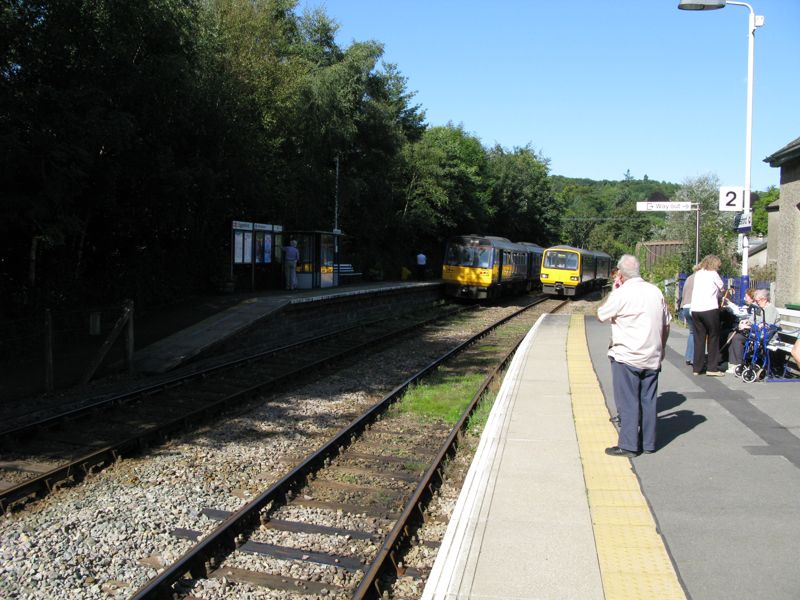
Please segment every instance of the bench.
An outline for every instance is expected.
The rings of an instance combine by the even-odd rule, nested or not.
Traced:
[[[793,345],[800,335],[800,310],[795,310],[783,308],[778,308],[779,318],[777,324],[780,326],[779,330],[766,347],[776,353],[786,354],[789,359],[791,350]]]
[[[339,283],[340,284],[350,283],[360,281],[363,275],[361,272],[356,272],[352,264],[345,264],[341,263],[338,265]]]

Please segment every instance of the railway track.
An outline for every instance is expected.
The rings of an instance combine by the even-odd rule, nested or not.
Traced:
[[[363,413],[263,492],[234,513],[206,506],[202,516],[220,523],[206,536],[195,530],[174,530],[173,535],[198,542],[132,596],[136,599],[190,597],[195,593],[208,597],[234,597],[257,590],[338,598],[382,598],[398,575],[424,580],[426,573],[403,566],[403,551],[416,541],[415,534],[427,503],[441,481],[444,462],[453,453],[470,416],[539,314],[532,315],[528,306],[496,322],[429,364]],[[440,422],[420,421],[402,410],[404,392],[432,374],[487,373],[453,428],[444,428]]]
[[[219,415],[231,413],[259,393],[297,380],[320,370],[334,361],[344,359],[375,345],[384,343],[454,314],[453,308],[421,316],[384,320],[301,341],[297,343],[252,353],[191,370],[157,382],[85,402],[77,408],[47,416],[0,433],[0,479],[4,484],[0,489],[0,508],[4,512],[33,498],[42,498],[61,486],[74,484],[123,457],[135,455],[177,433]]]

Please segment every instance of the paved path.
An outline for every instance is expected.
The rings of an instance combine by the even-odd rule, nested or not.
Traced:
[[[513,361],[497,399],[425,592],[423,599],[646,598],[732,599],[737,598],[800,599],[797,541],[800,530],[800,383],[744,383],[730,375],[723,378],[694,377],[682,360],[686,331],[674,326],[659,384],[658,452],[633,459],[606,457],[604,447],[616,444],[616,432],[607,419],[614,413],[607,350],[610,328],[591,317],[550,317],[535,326]]]

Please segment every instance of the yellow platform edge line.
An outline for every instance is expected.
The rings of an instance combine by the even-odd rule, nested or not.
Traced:
[[[609,413],[589,355],[583,315],[571,315],[567,343],[567,356],[572,408],[594,534],[597,556],[606,600],[643,599],[657,597],[661,600],[682,599],[686,597],[661,536],[656,529],[652,514],[628,460],[605,455],[604,448],[616,445],[616,430],[608,421]]]

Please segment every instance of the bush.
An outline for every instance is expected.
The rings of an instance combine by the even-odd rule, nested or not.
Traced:
[[[753,267],[749,269],[750,278],[754,281],[776,281],[776,262],[772,261],[766,265]]]

